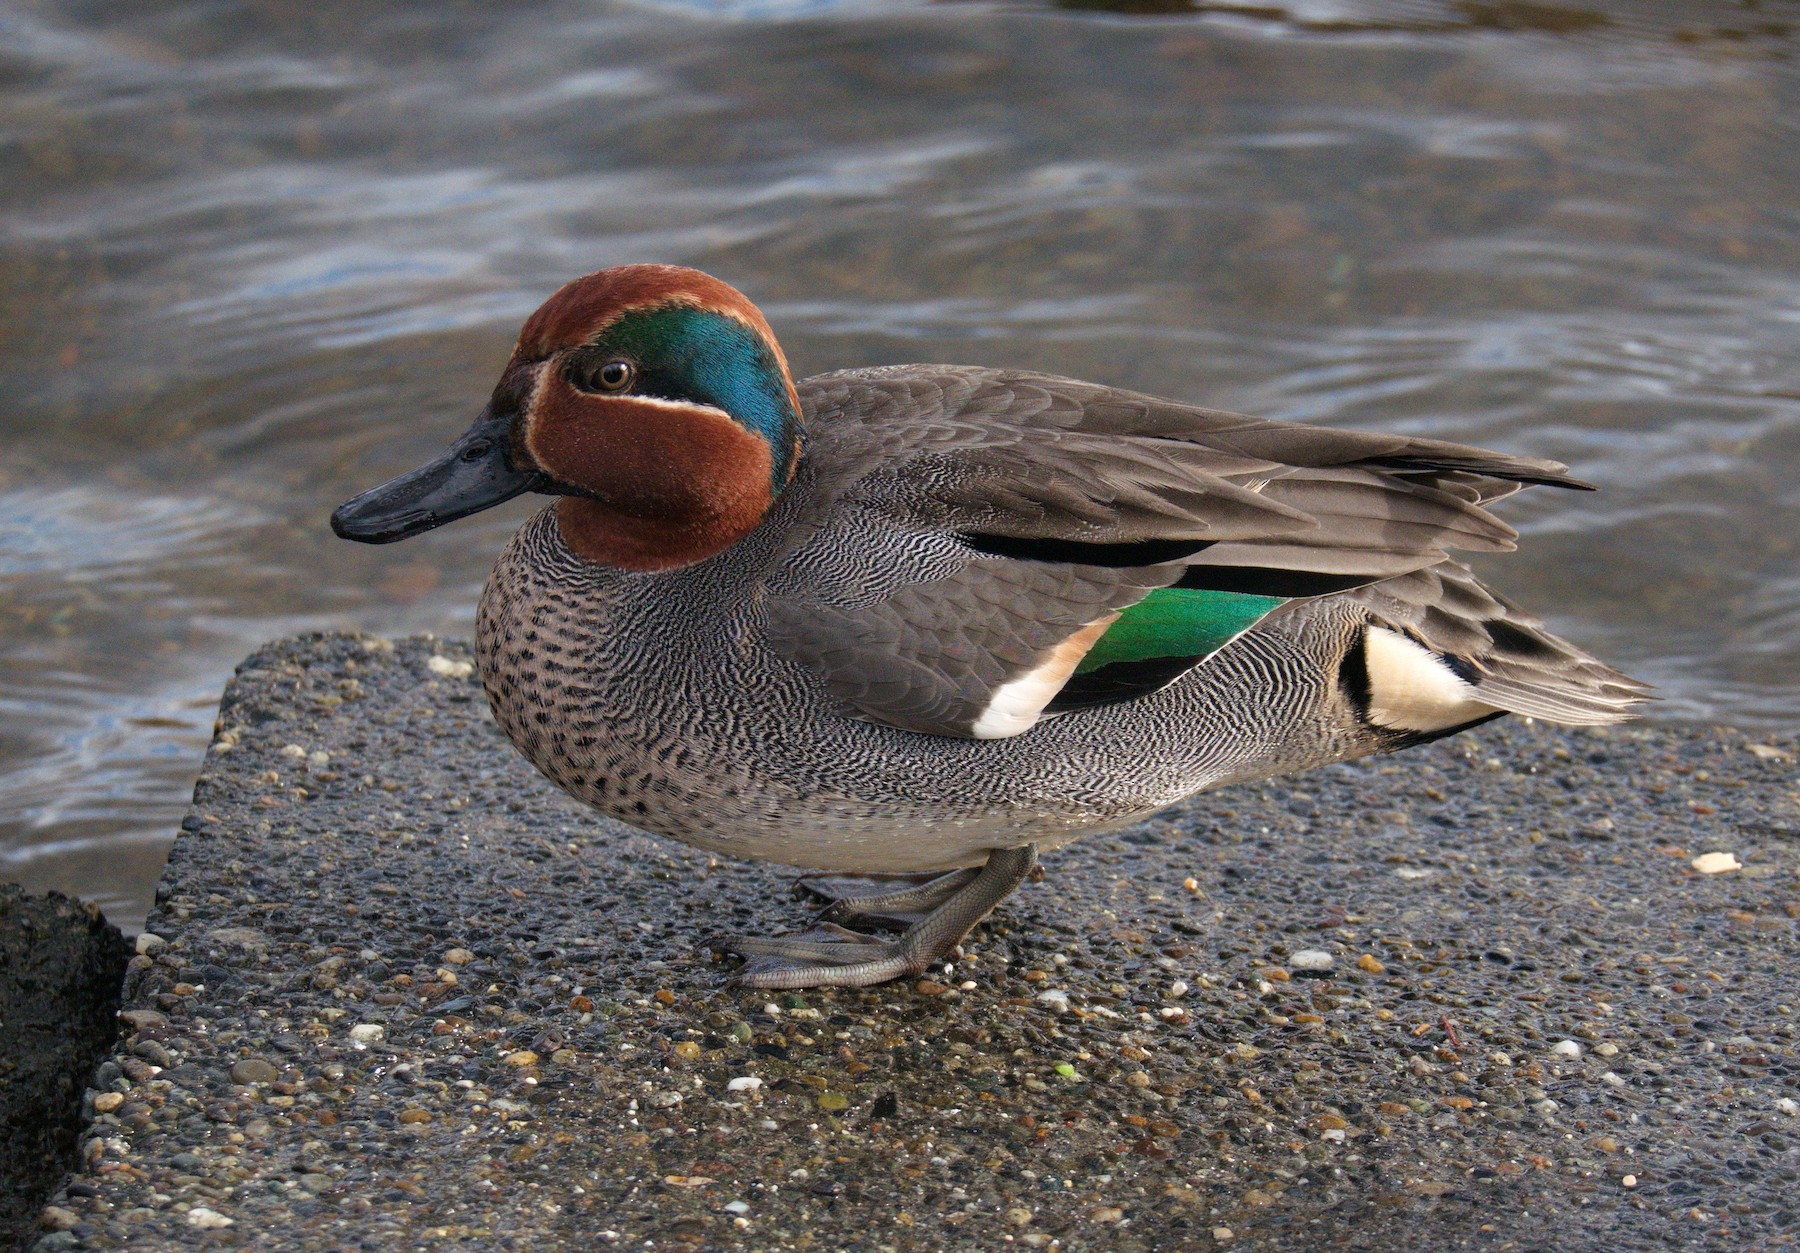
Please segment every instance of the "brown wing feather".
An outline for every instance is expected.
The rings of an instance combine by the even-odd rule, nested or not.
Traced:
[[[1075,634],[1191,572],[1247,568],[1348,581],[1389,579],[1438,564],[1449,549],[1504,551],[1516,534],[1481,506],[1527,482],[1579,486],[1559,465],[1431,440],[1331,430],[1246,417],[1046,375],[959,367],[909,366],[818,376],[797,385],[809,422],[803,484],[811,503],[796,523],[768,600],[772,636],[791,656],[821,674],[841,701],[864,717],[913,730],[966,737],[1000,689],[1034,670]]]

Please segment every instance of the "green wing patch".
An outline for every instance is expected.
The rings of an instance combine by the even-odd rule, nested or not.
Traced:
[[[1126,610],[1089,651],[1074,671],[1077,677],[1116,663],[1147,661],[1156,658],[1202,658],[1218,650],[1284,602],[1287,598],[1199,589],[1165,588],[1153,591]]]

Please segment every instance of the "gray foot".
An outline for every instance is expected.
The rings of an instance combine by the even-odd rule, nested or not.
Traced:
[[[800,880],[796,885],[825,903],[814,920],[861,924],[903,930],[918,923],[975,879],[981,869],[973,867],[936,875],[900,877],[886,880],[825,877],[812,877]]]
[[[821,986],[866,986],[920,973],[949,954],[961,940],[1030,874],[1038,862],[1034,845],[994,851],[980,870],[957,871],[909,889],[883,894],[876,913],[885,914],[890,906],[910,911],[925,903],[933,906],[896,939],[887,942],[823,921],[805,934],[784,938],[724,937],[712,942],[713,947],[742,955],[748,960],[733,982],[743,987],[787,989]],[[877,903],[866,897],[853,902],[859,907]]]

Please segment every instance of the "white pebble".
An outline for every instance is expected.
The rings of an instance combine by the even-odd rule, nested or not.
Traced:
[[[1306,949],[1293,954],[1290,960],[1291,967],[1298,970],[1315,971],[1327,970],[1334,964],[1334,958],[1330,953],[1320,950]]]
[[[1551,1053],[1556,1056],[1571,1059],[1578,1059],[1582,1056],[1583,1050],[1581,1045],[1575,1041],[1569,1039],[1565,1039],[1552,1046]]]
[[[1626,1081],[1619,1075],[1615,1072],[1609,1070],[1600,1076],[1601,1080],[1612,1086],[1619,1087],[1626,1086]]]
[[[217,1229],[234,1225],[234,1220],[206,1207],[196,1207],[189,1210],[186,1217],[188,1225],[202,1229]]]
[[[433,673],[446,678],[461,679],[469,677],[474,672],[472,663],[465,661],[456,661],[439,655],[435,655],[427,660],[427,666]]]
[[[1792,1098],[1784,1098],[1777,1099],[1776,1106],[1778,1111],[1789,1116],[1800,1116],[1800,1104]]]
[[[1617,1055],[1620,1051],[1616,1045],[1608,1041],[1603,1041],[1595,1046],[1594,1050],[1598,1055],[1609,1058]]]
[[[380,1042],[385,1038],[385,1029],[381,1024],[363,1023],[352,1027],[349,1032],[350,1041],[360,1047],[365,1047],[370,1044]]]
[[[1047,1004],[1060,1013],[1067,1013],[1070,1007],[1068,993],[1058,990],[1049,990],[1037,994],[1037,1000]]]
[[[1636,1186],[1638,1181],[1635,1174],[1627,1174],[1622,1177],[1621,1184],[1627,1188],[1632,1188]]]
[[[739,1216],[743,1216],[749,1214],[751,1208],[749,1204],[741,1200],[726,1203],[722,1208],[726,1212]]]
[[[281,751],[283,755],[298,758],[305,758],[307,755],[307,750],[299,744],[288,744]]]
[[[744,1091],[754,1091],[763,1086],[763,1080],[755,1076],[741,1076],[730,1079],[727,1085],[727,1091],[733,1092]]]
[[[1709,875],[1734,871],[1742,869],[1742,864],[1733,853],[1716,851],[1703,854],[1694,858],[1691,863],[1692,868],[1700,873]]]
[[[1431,868],[1411,867],[1402,866],[1395,870],[1396,876],[1404,880],[1411,881],[1421,880],[1430,877],[1434,872]]]
[[[1186,995],[1189,990],[1189,986],[1185,981],[1177,980],[1170,985],[1167,995],[1171,998],[1180,998]]]

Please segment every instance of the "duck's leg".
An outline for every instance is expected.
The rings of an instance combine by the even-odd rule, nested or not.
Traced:
[[[882,887],[881,881],[831,878],[801,879],[797,885],[826,903],[815,917],[817,922],[859,923],[903,929],[919,922],[976,878],[981,868],[971,867],[937,875],[903,880],[908,886],[902,888]]]
[[[786,938],[721,937],[711,946],[743,956],[748,960],[734,981],[741,986],[776,989],[822,986],[866,986],[921,972],[950,953],[962,939],[1029,875],[1038,861],[1035,845],[993,851],[985,865],[951,890],[950,894],[894,941],[883,941],[827,923],[804,935]]]

